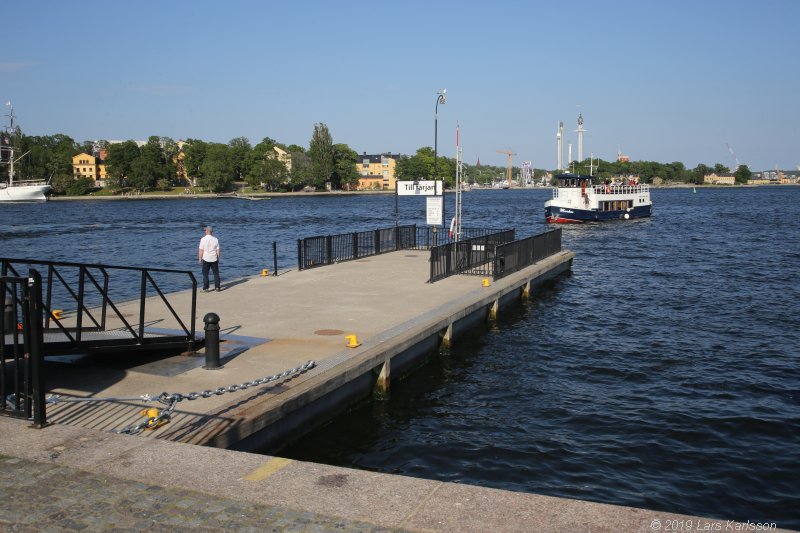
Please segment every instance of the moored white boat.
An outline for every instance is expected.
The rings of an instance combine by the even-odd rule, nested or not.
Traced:
[[[36,180],[14,181],[14,164],[26,154],[15,160],[13,144],[9,143],[2,146],[3,159],[8,165],[7,181],[0,183],[0,202],[16,202],[43,201],[47,200],[47,195],[50,191],[51,187],[48,183],[42,180]],[[8,116],[10,120],[10,125],[6,129],[6,135],[3,141],[8,141],[14,130],[14,118],[13,109],[9,101],[5,104],[11,108]]]
[[[545,216],[548,223],[577,223],[589,221],[624,220],[647,217],[651,215],[652,206],[649,185],[629,181],[625,183],[594,183],[595,178],[591,176],[572,174],[564,174],[556,176],[558,182],[553,191],[553,198],[545,203]]]

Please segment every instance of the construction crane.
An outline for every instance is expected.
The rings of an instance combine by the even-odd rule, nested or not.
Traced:
[[[735,162],[736,166],[737,167],[733,170],[735,171],[741,166],[739,161],[734,152],[731,146],[727,143],[726,144],[726,145],[729,151]]]
[[[512,185],[512,176],[513,160],[513,156],[517,154],[510,149],[508,150],[497,150],[498,153],[506,154],[508,157],[507,180],[510,188]]]

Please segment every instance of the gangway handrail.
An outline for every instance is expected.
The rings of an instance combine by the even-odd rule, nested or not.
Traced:
[[[107,315],[109,306],[117,319],[121,322],[137,344],[143,344],[145,334],[144,327],[148,282],[180,327],[187,341],[194,342],[196,330],[196,299],[197,281],[192,271],[154,267],[140,267],[132,266],[16,258],[0,258],[0,272],[5,276],[9,271],[19,275],[13,265],[39,265],[48,267],[48,284],[46,301],[41,303],[45,312],[45,328],[53,323],[71,345],[81,345],[84,330],[105,331],[107,323]],[[109,272],[114,270],[136,272],[141,273],[138,301],[139,322],[138,330],[127,320],[111,298],[109,292]],[[154,277],[154,273],[180,274],[188,277],[191,287],[191,318],[188,325],[179,315]],[[52,304],[52,288],[54,275],[77,306],[76,325],[73,336],[70,331],[55,314]],[[102,298],[99,321],[86,304],[85,283],[87,278]],[[77,294],[59,271],[57,267],[78,268],[78,287]],[[84,314],[94,325],[87,329],[83,327]],[[100,271],[103,277],[102,287],[92,270]]]

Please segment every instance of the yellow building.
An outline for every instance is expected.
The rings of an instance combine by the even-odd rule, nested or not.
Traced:
[[[362,190],[370,190],[374,189],[389,190],[396,190],[395,166],[400,154],[393,155],[389,153],[369,155],[366,152],[357,159],[357,170],[360,176],[358,188]]]
[[[106,174],[106,168],[103,162],[105,150],[101,148],[100,153],[100,158],[86,153],[81,153],[73,156],[72,160],[73,174],[76,179],[83,177],[92,179],[96,185],[101,187],[105,184]]]
[[[704,176],[704,184],[723,185],[735,185],[735,176],[732,174],[728,174],[718,175],[715,173]]]
[[[284,150],[276,146],[272,149],[277,153],[277,157],[278,161],[282,162],[286,168],[289,173],[292,169],[292,163],[291,154]]]

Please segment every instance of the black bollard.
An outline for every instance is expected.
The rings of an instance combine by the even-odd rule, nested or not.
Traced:
[[[203,368],[208,370],[219,369],[223,367],[220,363],[219,336],[219,322],[220,318],[217,314],[212,312],[205,315],[203,319],[204,323],[205,339],[205,353],[206,363]]]

